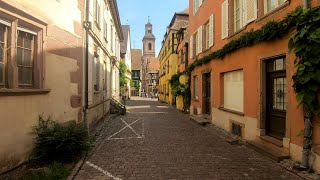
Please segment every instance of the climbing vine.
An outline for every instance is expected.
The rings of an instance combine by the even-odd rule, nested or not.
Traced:
[[[286,19],[287,21],[293,23],[290,25],[294,26],[296,31],[292,34],[289,43],[289,47],[290,51],[294,51],[296,58],[294,62],[296,68],[296,72],[292,77],[294,84],[294,88],[297,95],[297,100],[299,103],[299,105],[303,105],[307,110],[312,112],[317,115],[320,115],[319,91],[320,83],[320,7],[316,8],[308,9],[305,10],[299,9],[288,15]]]
[[[287,15],[282,21],[271,21],[267,23],[258,30],[252,30],[243,34],[237,39],[233,40],[218,50],[202,58],[196,60],[186,68],[189,76],[193,69],[194,69],[213,60],[222,59],[228,54],[233,52],[241,48],[252,46],[261,42],[274,40],[282,37],[292,31],[293,33],[290,38],[289,45],[288,43],[289,49],[295,53],[296,59],[294,63],[297,69],[292,78],[294,83],[294,88],[297,95],[297,101],[304,106],[314,114],[320,115],[319,95],[320,79],[320,8],[318,7],[303,10],[300,7]]]
[[[170,80],[169,83],[171,87],[171,91],[173,95],[174,96],[178,96],[183,94],[186,88],[187,87],[183,84],[181,84],[179,80],[181,75],[183,75],[183,73],[179,73],[181,72],[178,73],[173,75]]]
[[[180,94],[183,98],[184,110],[190,109],[189,108],[191,96],[190,89],[189,84],[190,86],[190,79],[189,77],[186,84],[181,84],[179,80],[181,78],[179,77],[185,74],[180,72],[178,73],[173,75],[170,80],[169,83],[171,87],[172,94],[175,96],[180,96]]]
[[[126,73],[127,71],[127,67],[124,61],[120,61],[119,66],[119,74],[120,84],[120,88],[125,88],[127,83]]]

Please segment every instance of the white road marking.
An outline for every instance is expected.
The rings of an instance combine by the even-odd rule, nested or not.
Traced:
[[[123,123],[125,123],[127,127],[131,129],[133,133],[134,132],[138,137],[141,137],[132,127],[121,118],[119,119],[121,119]]]
[[[123,138],[111,138],[113,137],[122,131],[127,128],[131,129],[131,131],[135,133],[135,134],[138,136],[134,138],[143,138],[143,137],[139,135],[139,134],[135,132],[133,128],[130,126],[132,125],[142,119],[140,118],[139,118],[135,121],[130,124],[126,123],[123,119],[119,118],[126,124],[126,126],[117,132],[110,136],[107,140],[113,140],[128,139],[133,139],[133,137]]]
[[[156,108],[161,108],[166,109],[170,107],[166,106],[156,106]]]
[[[105,170],[104,170],[100,167],[94,164],[89,162],[90,161],[86,161],[86,164],[91,167],[101,172],[107,176],[115,180],[121,180],[123,179],[114,176],[110,173]]]
[[[107,139],[108,141],[115,140],[120,140],[133,139],[141,139],[144,137],[126,137],[124,138],[115,138]]]
[[[145,126],[144,122],[144,119],[142,119],[142,137],[145,138],[144,131],[145,131],[144,124]]]

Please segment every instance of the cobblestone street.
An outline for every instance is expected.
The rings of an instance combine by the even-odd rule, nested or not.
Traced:
[[[154,100],[144,98],[134,97],[127,102],[128,108],[128,114],[108,121],[101,142],[90,157],[85,162],[78,173],[75,179],[182,179],[279,179],[299,179],[299,177],[287,171],[278,164],[264,157],[243,145],[232,145],[226,142],[226,137],[212,126],[202,127],[191,121],[188,116],[169,106]]]

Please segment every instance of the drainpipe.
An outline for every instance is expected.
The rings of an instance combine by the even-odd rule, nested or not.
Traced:
[[[85,33],[85,59],[84,57],[85,63],[85,99],[84,116],[84,123],[86,128],[87,128],[89,134],[88,112],[89,107],[88,98],[89,94],[88,83],[88,77],[89,53],[89,31],[90,27],[89,16],[89,0],[86,0],[85,3],[85,18],[84,27],[86,32]]]
[[[304,108],[304,139],[303,143],[302,160],[301,165],[300,165],[302,169],[307,169],[312,167],[309,167],[309,156],[311,152],[312,142],[312,113],[308,108]],[[308,7],[308,0],[302,0],[302,4],[304,9],[307,9]]]

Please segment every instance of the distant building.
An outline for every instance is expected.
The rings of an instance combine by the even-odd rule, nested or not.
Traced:
[[[132,62],[131,55],[131,41],[130,26],[128,25],[122,25],[123,39],[124,40],[120,43],[121,59],[125,62],[127,69],[126,76],[127,80],[127,84],[125,90],[123,91],[127,92],[126,97],[127,95],[129,99],[131,95],[131,81],[132,73],[131,66]]]
[[[152,32],[153,30],[152,25],[148,19],[148,23],[145,26],[145,35],[143,38],[143,53],[141,74],[142,76],[142,96],[149,96],[153,93],[155,93],[159,90],[157,89],[159,82],[159,75],[158,77],[159,71],[159,62],[157,58],[155,58],[155,41],[156,39]]]
[[[142,58],[142,49],[131,49],[131,64],[132,80],[134,85],[131,88],[131,95],[134,96],[140,96],[141,88],[141,76]]]

